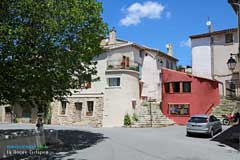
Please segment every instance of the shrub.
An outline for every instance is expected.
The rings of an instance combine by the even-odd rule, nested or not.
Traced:
[[[138,121],[139,120],[137,114],[135,113],[133,113],[132,118],[133,121]]]
[[[130,126],[131,124],[131,119],[129,115],[130,114],[126,114],[124,117],[124,126]]]

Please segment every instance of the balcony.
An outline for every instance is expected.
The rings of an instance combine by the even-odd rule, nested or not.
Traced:
[[[240,82],[237,80],[226,80],[226,96],[230,98],[240,98]]]
[[[127,60],[128,61],[118,60],[107,60],[107,70],[130,70],[139,72],[139,68],[140,64],[136,62]]]

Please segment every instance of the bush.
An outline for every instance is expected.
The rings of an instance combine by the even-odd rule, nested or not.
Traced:
[[[133,121],[137,122],[139,120],[137,114],[135,113],[133,113],[132,118]]]
[[[124,117],[124,126],[130,126],[131,124],[131,119],[129,115],[130,114],[126,114]]]

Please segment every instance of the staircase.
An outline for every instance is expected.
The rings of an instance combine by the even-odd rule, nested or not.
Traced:
[[[212,109],[212,113],[211,114],[215,115],[218,119],[222,120],[223,119],[222,115],[226,115],[231,114],[237,112],[239,112],[240,110],[240,101],[236,100],[227,99],[223,98],[225,99],[221,99],[221,103],[217,106]]]
[[[168,118],[161,112],[159,104],[155,103],[151,103],[151,105],[148,101],[148,103],[144,102],[140,107],[140,111],[137,113],[138,119],[138,121],[134,123],[135,124],[131,126],[134,127],[139,127],[144,128],[151,127],[155,128],[168,126],[176,124],[173,121]]]

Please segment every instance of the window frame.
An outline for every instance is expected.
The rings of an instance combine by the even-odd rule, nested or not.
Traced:
[[[182,93],[191,93],[192,91],[192,86],[190,81],[183,81],[182,84]],[[188,85],[189,83],[190,90],[189,91],[185,91],[185,86],[183,85],[187,83]]]
[[[75,107],[76,110],[81,112],[83,109],[83,102],[76,102],[74,103]],[[78,104],[81,104],[79,107]]]
[[[172,116],[181,117],[190,117],[190,112],[191,108],[190,110],[191,106],[189,103],[168,103],[168,115]],[[171,113],[171,107],[170,109],[171,105],[175,106],[179,106],[176,108],[180,108],[180,105],[182,107],[182,105],[187,105],[188,106],[187,110],[187,114],[175,114]],[[182,108],[180,109],[184,109],[184,107]]]
[[[60,103],[59,115],[63,116],[67,115],[67,105],[68,101],[60,101],[61,105]],[[63,113],[63,103],[65,103],[65,107],[64,114]]]
[[[86,112],[86,116],[90,117],[94,116],[94,101],[90,100],[86,102],[87,104]],[[92,102],[92,111],[89,111],[89,103]]]
[[[233,33],[225,33],[225,44],[230,44],[233,43],[234,39],[233,39]],[[231,39],[229,39],[230,37],[226,37],[231,35]],[[230,40],[230,41],[229,41]]]
[[[170,93],[170,87],[171,83],[170,82],[166,82],[164,85],[165,89],[165,93]]]
[[[108,77],[107,79],[107,83],[108,87],[112,88],[116,87],[120,87],[121,85],[121,78],[119,77]],[[110,80],[114,80],[115,79],[117,80],[116,84],[118,85],[110,85]],[[118,78],[119,80],[119,86],[118,83]],[[112,84],[115,82],[111,82]]]
[[[179,81],[175,81],[177,82],[171,82],[172,86],[172,92],[175,93],[181,93],[181,82]],[[175,85],[173,84],[175,84],[178,83],[179,85],[179,91],[175,91]]]

